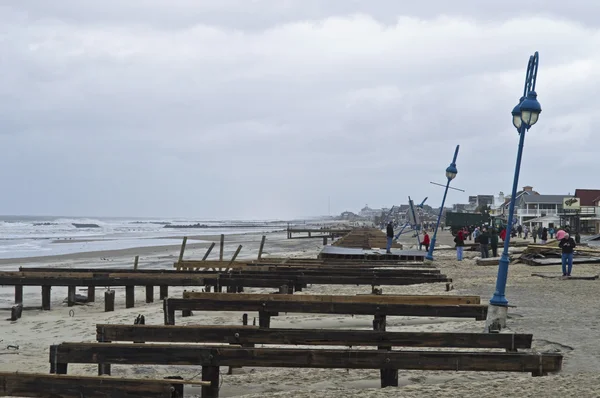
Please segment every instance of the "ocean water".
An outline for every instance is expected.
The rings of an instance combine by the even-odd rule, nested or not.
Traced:
[[[251,232],[265,232],[286,229],[287,223],[279,221],[237,221],[233,220],[211,221],[192,219],[168,219],[158,218],[154,219],[128,218],[86,218],[19,216],[0,216],[0,259],[48,256],[106,250],[112,250],[178,244],[172,238],[187,236],[194,236]],[[180,229],[164,227],[168,225],[201,225],[201,227]],[[78,227],[74,224],[94,224],[98,227]],[[190,240],[189,243],[199,242]]]

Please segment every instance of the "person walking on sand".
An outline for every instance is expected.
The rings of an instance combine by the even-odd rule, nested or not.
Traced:
[[[503,243],[506,239],[507,229],[505,228],[504,227],[500,233],[500,239],[502,239]]]
[[[535,228],[532,233],[533,240],[534,244],[536,244],[538,235],[535,230]]]
[[[518,237],[521,238],[522,236],[523,228],[520,224],[517,228]]]
[[[463,257],[464,245],[464,239],[462,231],[458,231],[458,232],[454,240],[457,254],[457,259],[458,261],[462,261]]]
[[[550,227],[548,230],[549,235],[550,233],[550,239],[554,239],[554,235],[555,231],[553,227]]]
[[[430,238],[427,232],[425,232],[424,235],[423,239],[421,243],[424,247],[425,246],[427,252],[428,252],[430,243]]]
[[[483,259],[488,258],[489,258],[489,253],[488,249],[489,241],[489,236],[487,231],[484,227],[479,237],[479,241],[481,254]]]
[[[387,225],[387,243],[386,252],[387,254],[391,254],[391,249],[394,235],[393,224],[391,220]]]
[[[565,233],[563,238],[559,241],[559,246],[562,250],[562,268],[563,276],[571,276],[571,274],[573,263],[573,252],[576,245],[575,241],[570,236],[568,233]]]
[[[490,245],[492,252],[492,257],[498,257],[497,252],[498,254],[498,244],[499,242],[497,230],[494,227],[491,232],[490,239]]]
[[[542,230],[541,237],[541,244],[545,244],[544,245],[547,243],[548,235],[548,229],[544,227]]]

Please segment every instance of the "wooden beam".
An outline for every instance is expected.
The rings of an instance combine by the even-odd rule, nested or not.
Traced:
[[[98,324],[96,327],[97,341],[130,342],[137,341],[150,342],[243,344],[306,345],[333,346],[374,346],[381,345],[401,347],[478,348],[486,349],[497,348],[513,351],[531,348],[532,334],[492,333],[384,332],[365,330],[292,329],[262,329],[252,326],[221,326],[191,325],[183,326]]]
[[[455,305],[480,304],[480,296],[474,296],[432,295],[349,295],[345,296],[341,295],[316,295],[276,296],[269,294],[237,294],[217,293],[183,292],[183,299],[206,299],[224,301],[233,301],[237,302],[241,301],[256,302],[272,301],[283,302],[300,302],[309,303],[313,302],[336,303],[363,303],[386,304],[411,304],[434,305]]]
[[[242,245],[239,245],[237,249],[229,263],[228,266],[234,264],[235,260],[240,252],[242,248]]]
[[[133,266],[134,271],[137,271],[138,270],[139,256],[140,255],[136,255],[134,261],[134,268]]]
[[[326,301],[314,302],[266,300],[262,301],[236,300],[221,300],[214,298],[190,299],[170,299],[164,299],[164,320],[167,325],[175,324],[175,311],[179,310],[216,311],[253,311],[271,313],[308,313],[331,314],[364,315],[417,316],[474,318],[478,320],[486,320],[487,306],[479,305],[434,305],[412,304],[384,304],[368,302],[340,302]],[[278,298],[297,297],[290,295],[270,295]]]
[[[220,239],[220,248],[219,261],[223,262],[224,246],[224,239],[225,235],[223,234],[221,234]]]
[[[184,254],[187,242],[187,236],[183,237],[182,243],[178,260],[180,263],[183,259]]]
[[[79,363],[96,364],[100,362],[128,365],[142,364],[155,365],[227,366],[246,367],[336,368],[351,369],[398,369],[421,370],[529,372],[541,375],[561,370],[563,355],[555,353],[539,354],[535,353],[424,351],[395,351],[352,349],[341,350],[337,349],[243,348],[239,347],[168,344],[117,344],[95,343],[63,343],[50,348],[50,363],[54,369],[65,368],[68,363]]]
[[[70,273],[36,272],[30,273],[5,271],[7,272],[0,272],[0,285],[52,286],[141,286],[165,284],[173,286],[203,286],[203,277],[187,274],[179,274],[175,273],[167,275],[161,274],[147,274],[138,272],[107,274],[98,274],[74,272]]]
[[[215,245],[215,244],[213,241],[211,244],[204,255],[202,259],[202,261],[206,261],[206,260],[211,252]]]
[[[175,396],[174,392],[177,386],[193,383],[188,381],[140,379],[101,377],[57,375],[45,374],[0,372],[0,396],[38,397],[85,398],[104,398],[108,397],[117,398],[171,398]],[[207,383],[195,380],[193,384],[207,385]]]
[[[261,261],[261,259],[265,243],[266,239],[266,237],[264,234],[261,239],[261,243],[260,244],[257,259],[259,261]]]

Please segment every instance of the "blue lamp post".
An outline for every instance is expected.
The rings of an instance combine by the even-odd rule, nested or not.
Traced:
[[[450,183],[456,176],[458,172],[456,166],[456,162],[459,149],[459,145],[457,145],[455,151],[454,156],[452,162],[448,167],[446,171],[447,182],[440,210],[438,217],[436,226],[432,240],[431,240],[429,249],[427,255],[424,257],[428,260],[433,260],[433,253],[436,241],[437,233],[440,224],[441,218],[443,211],[446,198]]]
[[[496,321],[503,328],[506,322],[506,310],[508,305],[508,301],[505,296],[505,291],[507,280],[509,261],[510,261],[508,252],[513,222],[517,191],[525,134],[538,120],[541,110],[541,106],[537,99],[537,94],[535,90],[538,66],[538,51],[530,57],[528,64],[523,94],[518,105],[512,110],[513,125],[517,130],[520,137],[518,149],[511,198],[509,208],[509,212],[503,251],[499,263],[497,280],[494,294],[490,301],[491,306],[488,310],[487,328]]]

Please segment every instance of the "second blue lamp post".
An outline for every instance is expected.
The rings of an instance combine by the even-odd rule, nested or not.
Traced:
[[[427,255],[424,257],[428,260],[433,260],[433,253],[436,241],[437,233],[440,223],[443,212],[445,202],[450,183],[456,176],[458,172],[456,166],[456,162],[459,149],[460,145],[457,145],[455,151],[453,159],[451,163],[446,170],[446,174],[447,182],[440,210],[438,217],[437,222]]]

